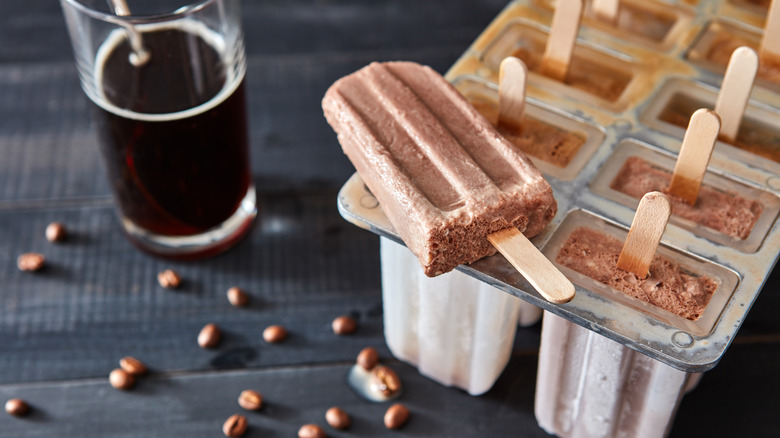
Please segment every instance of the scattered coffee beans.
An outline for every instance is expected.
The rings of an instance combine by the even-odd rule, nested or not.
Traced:
[[[202,328],[198,335],[197,341],[199,346],[203,348],[212,348],[216,347],[219,343],[221,338],[221,333],[219,327],[212,323],[209,323]]]
[[[166,269],[158,274],[158,281],[161,286],[165,288],[173,289],[178,288],[181,284],[181,279],[179,275],[174,271],[170,269]]]
[[[42,254],[36,253],[26,253],[19,256],[17,260],[17,264],[18,268],[22,271],[28,271],[32,272],[37,271],[43,268],[45,262],[45,258]]]
[[[112,386],[117,389],[127,390],[132,388],[135,384],[135,379],[133,375],[120,368],[117,368],[112,371],[109,376],[109,381]]]
[[[266,328],[263,332],[263,338],[266,342],[271,343],[277,343],[282,341],[286,339],[287,335],[287,331],[283,326],[277,325],[273,325]]]
[[[338,407],[332,407],[327,410],[325,415],[326,421],[329,425],[335,429],[343,430],[348,428],[350,426],[351,422],[349,415],[345,411]]]
[[[384,418],[384,422],[385,426],[389,429],[397,429],[403,426],[408,420],[410,416],[409,410],[402,404],[398,403],[393,405],[388,408],[385,414]]]
[[[5,410],[8,414],[19,417],[25,416],[29,413],[30,409],[29,405],[23,400],[18,398],[8,400],[5,404]]]
[[[52,222],[46,227],[45,233],[46,239],[50,242],[59,242],[64,241],[67,237],[67,233],[65,228],[62,223],[56,222]]]
[[[246,432],[248,428],[248,423],[247,419],[243,416],[238,414],[234,414],[225,421],[222,428],[223,433],[227,437],[239,437],[243,436]]]
[[[233,306],[238,307],[245,307],[249,302],[249,296],[241,289],[237,287],[230,287],[227,292],[227,297],[229,301]]]
[[[361,351],[357,357],[357,363],[364,369],[368,371],[372,369],[378,364],[379,360],[379,356],[377,351],[372,347],[366,347]]]
[[[380,365],[375,367],[371,370],[370,385],[371,390],[380,393],[386,397],[390,397],[398,393],[401,389],[401,383],[399,378],[395,372],[390,368],[385,366]]]
[[[340,335],[350,334],[356,331],[357,325],[355,319],[350,316],[340,316],[333,320],[332,325],[332,329],[335,334]]]
[[[129,356],[122,358],[119,362],[120,368],[126,372],[134,376],[139,376],[144,374],[147,372],[147,368],[144,363],[137,359]]]
[[[319,426],[314,424],[306,424],[301,427],[298,432],[298,438],[325,438],[326,434],[324,430]]]
[[[261,409],[263,405],[263,398],[261,394],[256,391],[252,390],[243,390],[239,396],[238,401],[239,405],[243,408],[252,411]]]

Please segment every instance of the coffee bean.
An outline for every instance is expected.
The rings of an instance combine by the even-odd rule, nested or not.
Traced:
[[[346,429],[350,426],[351,422],[349,415],[345,411],[338,407],[330,407],[326,412],[325,418],[327,423],[332,427],[336,429],[342,430]]]
[[[368,371],[372,369],[378,364],[379,360],[379,356],[377,350],[372,347],[366,347],[361,351],[357,357],[357,363],[364,369]]]
[[[384,418],[384,422],[385,426],[389,429],[397,429],[403,426],[408,420],[410,416],[409,410],[402,404],[398,403],[393,405],[388,408],[385,414]]]
[[[43,268],[45,262],[45,258],[42,254],[36,253],[26,253],[19,256],[17,260],[17,264],[18,268],[22,271],[28,271],[32,272],[37,271]]]
[[[248,428],[248,423],[247,419],[243,416],[238,414],[234,414],[225,421],[222,428],[223,433],[227,437],[239,437],[243,436],[246,432]]]
[[[122,358],[119,362],[120,368],[126,372],[134,376],[139,376],[144,374],[147,372],[147,368],[144,363],[137,359],[129,356]]]
[[[30,410],[29,405],[23,400],[18,398],[8,400],[5,404],[5,410],[8,414],[19,417],[25,416]]]
[[[174,271],[170,269],[166,269],[158,274],[158,280],[159,284],[163,287],[172,289],[177,288],[181,285],[181,279],[179,275]]]
[[[355,319],[350,316],[340,316],[333,320],[332,325],[332,329],[335,334],[339,335],[350,334],[356,331],[357,325]]]
[[[45,233],[46,239],[50,242],[59,242],[64,241],[67,237],[67,233],[65,228],[62,223],[56,222],[52,222],[46,227]]]
[[[263,338],[266,342],[271,343],[277,343],[282,341],[286,339],[287,335],[287,331],[283,326],[279,325],[273,325],[266,328],[263,332]]]
[[[243,408],[249,410],[258,410],[262,408],[263,404],[263,398],[261,394],[256,391],[252,390],[243,390],[239,396],[238,401],[239,405]]]
[[[203,348],[212,348],[216,347],[219,343],[221,338],[221,334],[220,330],[217,325],[211,323],[204,326],[199,333],[197,340],[199,346]]]
[[[132,388],[135,384],[135,379],[133,375],[120,368],[117,368],[112,371],[109,376],[109,381],[112,386],[117,389],[127,390]]]
[[[305,424],[299,429],[298,434],[298,438],[325,438],[326,434],[324,430],[319,426],[314,424]]]
[[[394,371],[388,367],[380,365],[375,367],[371,370],[370,385],[371,390],[378,392],[387,397],[390,397],[397,394],[401,389],[401,384],[400,379]]]
[[[237,287],[230,287],[227,292],[227,297],[229,301],[233,306],[238,307],[245,307],[249,301],[249,297],[244,291]]]

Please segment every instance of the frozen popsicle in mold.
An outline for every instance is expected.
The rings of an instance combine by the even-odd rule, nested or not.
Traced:
[[[517,57],[525,63],[531,75],[531,81],[545,86],[555,84],[560,88],[562,93],[570,95],[579,99],[583,98],[592,99],[598,104],[604,106],[604,103],[616,105],[629,87],[634,77],[634,69],[631,64],[598,50],[585,46],[575,44],[563,79],[550,76],[543,71],[544,54],[548,43],[548,34],[537,27],[518,21],[508,23],[483,54],[482,61],[486,66],[497,71],[502,60],[509,56]]]
[[[595,438],[628,437],[661,438],[669,434],[680,400],[700,375],[677,370],[614,341],[548,312],[544,312],[535,395],[535,415],[539,425],[547,432],[562,438]]]
[[[691,205],[678,198],[671,197],[673,214],[732,237],[746,240],[763,210],[762,204],[755,200],[746,198],[736,193],[705,185],[700,190],[696,205]],[[639,198],[649,191],[662,191],[668,189],[672,176],[672,171],[659,166],[638,156],[632,156],[627,159],[611,184],[611,188],[635,198]]]
[[[775,116],[767,114],[762,118],[751,117],[751,112],[749,108],[747,115],[743,117],[734,140],[729,141],[723,138],[721,140],[741,150],[780,164],[780,120]],[[706,92],[698,93],[696,97],[690,94],[698,90],[692,88],[686,91],[682,91],[671,96],[667,103],[658,114],[658,120],[684,129],[694,111],[700,108],[714,107],[714,95]],[[756,114],[765,115],[766,111],[757,110]],[[709,97],[713,100],[704,100]],[[774,126],[769,123],[775,122]]]
[[[721,174],[707,172],[700,188],[696,204],[692,206],[680,199],[670,197],[673,213],[669,222],[707,240],[747,253],[755,252],[761,245],[777,216],[780,198],[768,191],[757,188]],[[644,194],[650,191],[665,191],[669,186],[677,156],[631,139],[620,142],[591,183],[590,190],[597,195],[607,198],[633,209]]]
[[[545,247],[544,254],[554,259],[564,273],[574,282],[592,293],[600,295],[615,305],[620,305],[636,310],[637,314],[620,313],[613,322],[618,325],[631,325],[633,318],[643,318],[666,324],[693,336],[705,336],[711,332],[734,291],[739,279],[735,273],[723,267],[664,245],[658,245],[655,251],[649,250],[650,245],[636,246],[627,235],[633,233],[590,213],[580,210],[575,210],[569,213]],[[619,264],[621,253],[634,250],[633,256],[649,262],[648,274],[644,276]],[[643,207],[641,201],[632,228],[651,223],[642,212]],[[662,195],[654,192],[652,196]]]
[[[757,45],[754,40],[728,35],[722,35],[713,41],[712,45],[708,51],[706,57],[707,60],[723,68],[727,65],[731,54],[736,49],[743,46],[751,47],[755,49]],[[768,58],[762,58],[757,75],[758,78],[775,83],[780,84],[780,59],[770,57]]]
[[[694,112],[687,131],[673,172],[669,172],[638,157],[629,157],[610,185],[612,189],[638,198],[650,191],[662,191],[670,194],[673,214],[738,239],[746,239],[763,210],[762,204],[725,191],[710,187],[700,188],[713,146],[720,127],[719,119],[712,111],[700,109]],[[696,168],[691,176],[680,176],[679,170],[688,165]],[[701,142],[698,147],[695,142]]]
[[[706,276],[700,276],[680,268],[679,264],[666,258],[658,257],[653,260],[649,268],[650,276],[642,277],[618,267],[617,260],[623,247],[622,241],[584,227],[576,230],[571,234],[556,258],[556,262],[636,299],[640,300],[692,321],[697,320],[703,313],[717,287],[716,281]]]
[[[510,142],[532,158],[539,169],[546,174],[566,181],[575,177],[604,138],[604,131],[593,124],[553,110],[534,102],[526,102],[518,124],[499,123],[499,92],[494,85],[476,77],[460,77],[453,80],[454,85],[478,111],[484,117]]]
[[[771,152],[775,152],[780,146],[777,142],[767,138],[766,130],[754,130],[755,126],[746,126],[746,129],[739,130],[759,66],[759,58],[757,53],[749,47],[743,46],[734,50],[729,61],[715,106],[715,110],[721,116],[722,124],[720,139],[744,150],[760,152],[771,157]],[[680,112],[669,111],[661,114],[667,122],[679,125]],[[760,146],[770,140],[768,145]]]
[[[640,122],[654,129],[676,137],[682,138],[690,118],[694,111],[701,108],[719,108],[718,102],[732,113],[721,111],[723,126],[716,152],[729,155],[738,161],[776,173],[780,172],[780,121],[777,111],[747,99],[747,105],[742,109],[751,87],[751,69],[755,68],[755,51],[742,46],[732,54],[733,64],[738,60],[737,54],[741,52],[748,55],[738,65],[745,70],[735,77],[729,72],[725,75],[720,89],[702,82],[679,78],[672,78],[666,81],[650,103],[640,114]],[[737,89],[729,91],[729,79],[737,80]],[[735,93],[741,95],[740,99],[732,98]]]
[[[623,40],[627,40],[658,49],[665,49],[672,46],[692,20],[694,14],[690,9],[680,5],[673,5],[665,2],[649,0],[585,0],[582,22],[584,26],[592,27],[616,36]],[[544,9],[551,10],[555,7],[556,0],[536,0],[535,2]]]
[[[522,61],[514,57],[508,57],[501,63],[499,80],[498,111],[496,115],[488,114],[488,118],[501,134],[526,153],[561,167],[566,167],[580,148],[586,142],[583,137],[572,134],[540,121],[525,117],[526,86],[527,68]]]
[[[519,231],[531,237],[542,231],[555,214],[557,207],[551,188],[527,157],[509,143],[443,78],[430,68],[407,62],[372,64],[339,80],[330,87],[323,100],[325,116],[338,135],[342,147],[406,244],[418,258],[427,276],[435,276],[449,271],[459,264],[469,263],[495,253],[497,247],[540,293],[552,301],[563,302],[572,299],[574,287],[535,248]],[[502,242],[520,245],[524,258],[520,260],[503,250]]]
[[[535,105],[527,105],[527,110],[522,117],[521,129],[498,124],[498,93],[485,83],[466,78],[455,79],[455,87],[464,95],[480,114],[488,120],[506,138],[525,153],[529,155],[559,168],[564,168],[570,164],[580,149],[588,140],[586,131],[593,131],[578,123],[568,123],[565,127],[561,117]],[[552,118],[558,123],[550,123]],[[603,134],[598,137],[603,138]]]
[[[625,242],[586,227],[575,229],[562,246],[556,258],[556,262],[625,294],[692,321],[697,320],[703,313],[717,286],[717,282],[707,276],[699,276],[681,269],[679,265],[668,259],[655,256],[655,252],[669,217],[669,199],[659,192],[651,192],[644,195],[638,207],[634,221]]]
[[[760,61],[757,76],[760,81],[766,81],[776,85],[780,83],[780,2],[775,1],[770,5],[763,33],[752,28],[742,27],[725,21],[715,20],[709,23],[706,30],[688,53],[688,58],[708,68],[723,71],[727,65],[734,50],[742,46],[750,47],[759,53]]]
[[[716,114],[709,110],[698,109],[692,116],[673,172],[669,174],[636,157],[629,158],[611,184],[611,188],[636,197],[640,197],[649,191],[656,190],[669,193],[673,203],[673,213],[679,216],[736,238],[746,239],[764,208],[757,202],[748,200],[727,192],[708,187],[701,189],[701,185],[720,127],[720,121]],[[689,174],[680,174],[687,168]]]

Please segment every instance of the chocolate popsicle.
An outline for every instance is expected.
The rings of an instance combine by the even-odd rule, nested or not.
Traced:
[[[438,275],[497,252],[486,236],[499,231],[516,228],[528,237],[538,234],[555,215],[557,208],[550,186],[528,158],[505,139],[445,80],[429,67],[407,62],[374,63],[336,82],[322,99],[325,116],[338,135],[342,147],[406,244],[418,258],[427,276]]]

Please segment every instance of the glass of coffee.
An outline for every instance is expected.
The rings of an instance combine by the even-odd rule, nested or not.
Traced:
[[[211,255],[229,248],[248,232],[256,213],[256,197],[250,170],[248,129],[244,79],[246,66],[240,16],[240,0],[203,0],[196,2],[157,0],[60,0],[71,38],[82,88],[93,104],[100,145],[123,229],[135,245],[153,254],[177,258],[191,258]]]

